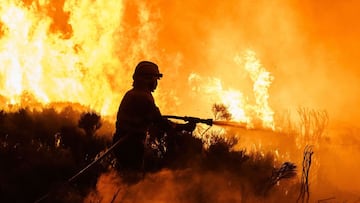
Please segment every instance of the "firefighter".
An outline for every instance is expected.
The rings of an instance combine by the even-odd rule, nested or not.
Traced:
[[[127,91],[120,104],[117,114],[116,127],[116,131],[113,137],[113,142],[115,142],[122,138],[123,139],[115,150],[115,155],[119,164],[119,169],[126,173],[143,172],[144,166],[144,143],[149,130],[153,125],[165,131],[178,130],[185,130],[191,132],[195,129],[196,124],[192,123],[178,124],[172,122],[162,117],[159,109],[156,105],[152,93],[157,87],[159,79],[163,76],[159,71],[158,67],[155,63],[148,61],[141,61],[136,67],[133,76],[132,90]]]

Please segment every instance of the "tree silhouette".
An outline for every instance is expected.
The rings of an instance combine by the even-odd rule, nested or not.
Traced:
[[[228,109],[228,107],[227,107],[223,104],[215,104],[217,103],[213,104],[212,109],[212,110],[214,117],[215,120],[227,120],[225,121],[231,120],[232,116]]]

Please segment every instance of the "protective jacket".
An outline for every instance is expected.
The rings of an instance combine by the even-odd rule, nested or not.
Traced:
[[[144,142],[149,128],[154,125],[167,129],[171,128],[171,123],[162,117],[158,107],[155,104],[153,96],[149,90],[134,87],[126,93],[121,102],[117,113],[116,130],[114,137],[114,142],[115,142],[122,137],[126,136],[125,140],[118,146],[115,152],[121,168],[133,170],[141,170],[142,166],[144,151]]]

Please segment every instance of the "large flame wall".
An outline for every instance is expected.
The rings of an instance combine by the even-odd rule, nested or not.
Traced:
[[[7,102],[11,104],[18,104],[22,94],[26,92],[31,94],[43,103],[68,101],[80,103],[105,113],[109,111],[113,100],[117,98],[119,92],[111,85],[122,80],[115,77],[115,72],[120,75],[125,75],[115,51],[116,43],[114,37],[121,28],[119,22],[122,12],[122,3],[111,2],[72,1],[52,3],[45,1],[24,2],[18,1],[1,1],[1,26],[2,34],[0,43],[1,49],[0,55],[1,65],[1,95],[5,97]],[[98,12],[103,10],[107,12]]]
[[[359,101],[357,94],[358,78],[357,64],[359,41],[357,37],[359,31],[357,17],[358,2],[292,1],[228,1],[224,2],[192,1],[171,2],[163,1],[101,1],[79,0],[55,1],[37,0],[15,1],[5,0],[0,3],[0,48],[0,93],[3,106],[22,103],[21,94],[29,93],[42,103],[59,102],[76,102],[90,107],[103,114],[114,115],[122,95],[131,85],[131,76],[133,68],[138,61],[145,59],[157,62],[165,76],[161,81],[156,96],[158,104],[164,113],[190,114],[202,116],[211,116],[210,109],[213,102],[221,102],[218,88],[213,91],[201,92],[194,91],[210,85],[205,81],[220,81],[221,89],[226,96],[233,91],[237,92],[232,100],[237,100],[237,107],[243,103],[250,104],[250,108],[262,109],[258,116],[272,117],[272,108],[276,110],[301,106],[307,106],[328,109],[332,118],[337,117],[350,121],[358,117],[359,112],[356,107]],[[250,51],[267,74],[265,95],[260,96],[255,88],[264,83],[256,82],[246,66],[247,61],[246,54]],[[194,75],[202,79],[195,84],[192,79]]]

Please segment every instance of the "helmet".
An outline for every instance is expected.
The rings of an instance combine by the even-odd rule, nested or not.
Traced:
[[[164,75],[160,73],[158,67],[155,63],[148,61],[141,61],[136,67],[134,72],[133,77],[134,80],[142,78],[154,77],[158,79],[159,79]]]

